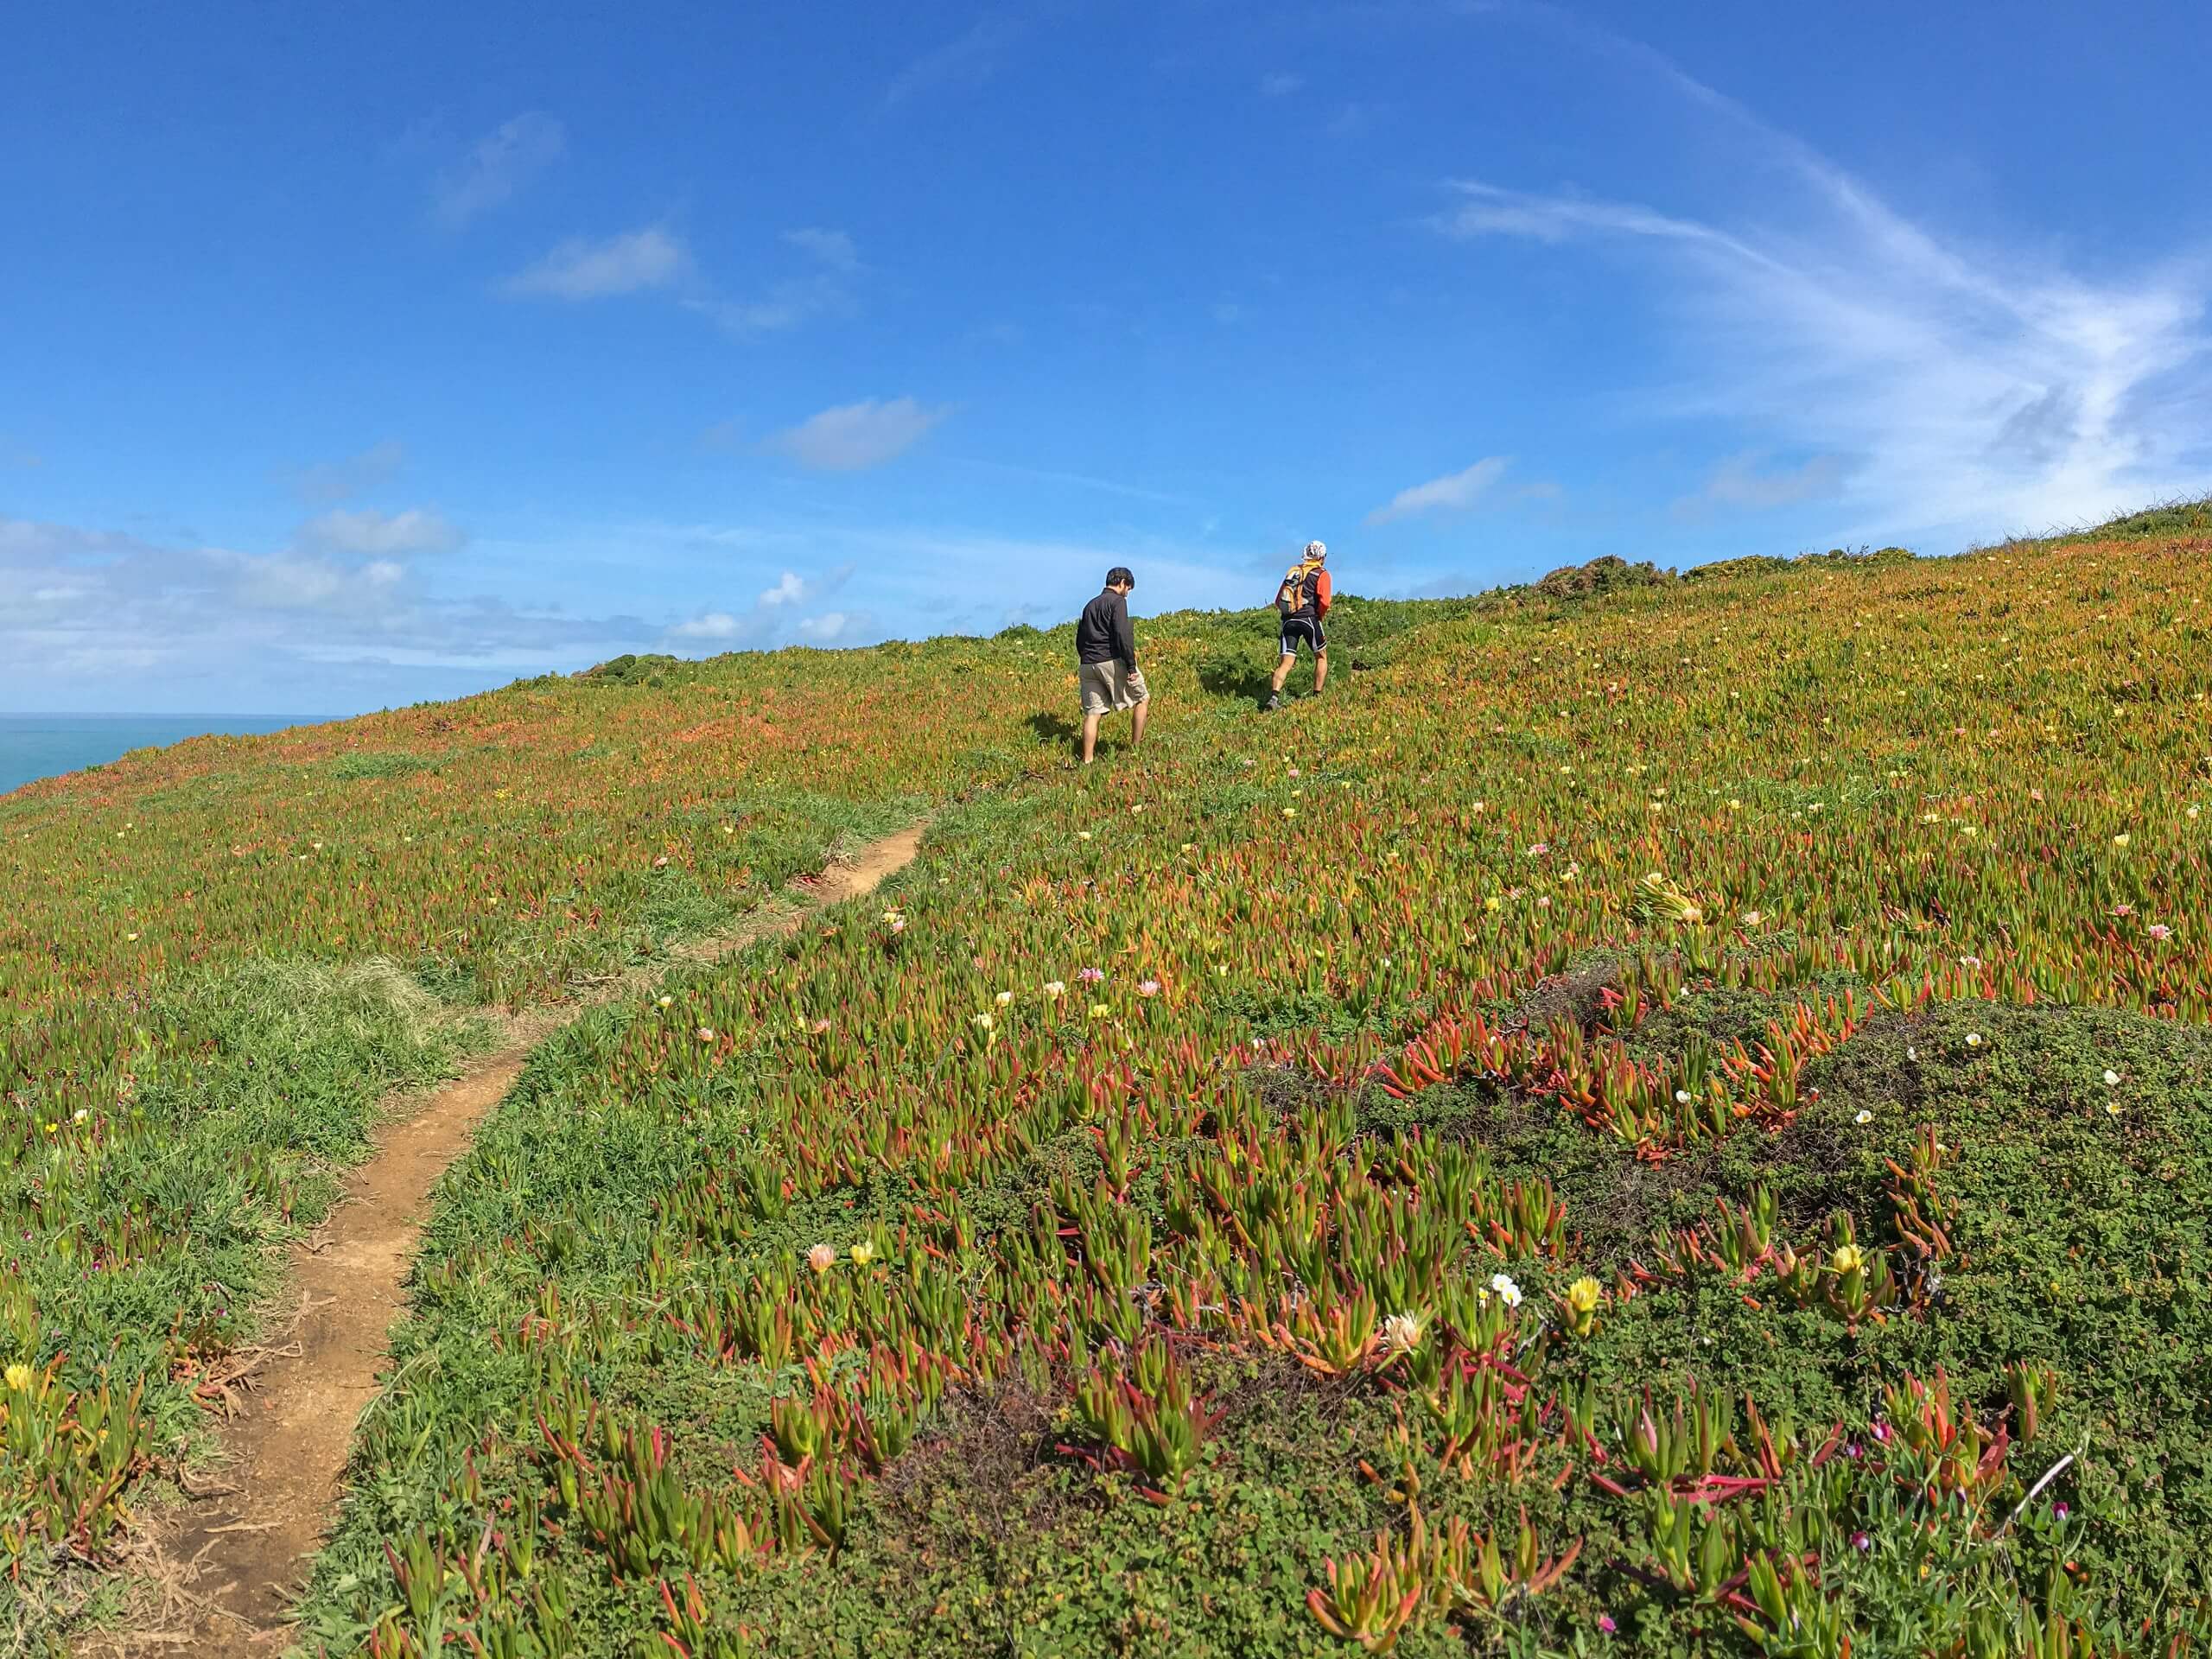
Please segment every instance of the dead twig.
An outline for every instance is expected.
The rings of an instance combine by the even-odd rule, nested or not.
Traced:
[[[2034,1501],[2057,1477],[2075,1462],[2080,1452],[2086,1450],[2086,1441],[2082,1447],[2063,1457],[2036,1482],[2014,1510],[1992,1536],[1992,1540],[2005,1534]]]
[[[219,1483],[202,1487],[194,1485],[184,1467],[180,1465],[171,1465],[169,1471],[177,1485],[187,1497],[199,1501],[235,1494],[241,1489],[232,1484]]]

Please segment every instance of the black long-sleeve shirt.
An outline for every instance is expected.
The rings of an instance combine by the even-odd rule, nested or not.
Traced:
[[[1134,635],[1124,594],[1108,588],[1090,601],[1080,614],[1075,634],[1079,664],[1088,664],[1118,660],[1128,668],[1135,669]]]

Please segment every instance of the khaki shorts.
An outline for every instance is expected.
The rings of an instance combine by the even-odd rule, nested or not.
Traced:
[[[1085,716],[1131,709],[1148,700],[1148,690],[1141,671],[1127,666],[1116,660],[1080,665],[1079,671],[1082,710]]]

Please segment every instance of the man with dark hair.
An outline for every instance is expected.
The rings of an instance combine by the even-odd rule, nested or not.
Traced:
[[[1127,596],[1135,585],[1131,571],[1117,565],[1108,572],[1103,590],[1085,606],[1077,624],[1076,639],[1083,719],[1081,746],[1083,765],[1091,765],[1100,719],[1109,710],[1134,709],[1133,748],[1141,743],[1147,721],[1148,690],[1135,662],[1133,630],[1127,607]]]

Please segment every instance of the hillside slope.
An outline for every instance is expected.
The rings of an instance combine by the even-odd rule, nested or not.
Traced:
[[[1348,606],[1330,696],[1263,719],[1264,617],[1175,617],[1143,633],[1160,709],[1147,752],[1066,772],[1067,643],[1059,633],[613,671],[261,742],[212,741],[2,801],[12,1137],[1,1216],[25,1242],[3,1313],[15,1352],[0,1528],[31,1625],[67,1616],[54,1545],[96,1550],[127,1496],[131,1442],[81,1437],[99,1381],[149,1382],[138,1448],[158,1452],[190,1428],[192,1379],[251,1332],[272,1237],[311,1212],[386,1083],[435,1071],[465,1037],[411,992],[342,969],[381,955],[451,1001],[540,996],[716,923],[848,834],[934,809],[931,836],[890,900],[589,1017],[548,1046],[443,1187],[392,1384],[361,1432],[352,1500],[306,1606],[309,1647],[429,1654],[450,1634],[502,1653],[779,1652],[1302,1653],[1372,1645],[1804,1651],[2017,1651],[2051,1619],[2148,1651],[2202,1596],[2212,1502],[2200,1367],[2212,1342],[2202,1290],[2212,1166],[2206,544],[2159,524],[2125,539],[2012,545],[1954,561],[1837,560],[1414,607]]]

